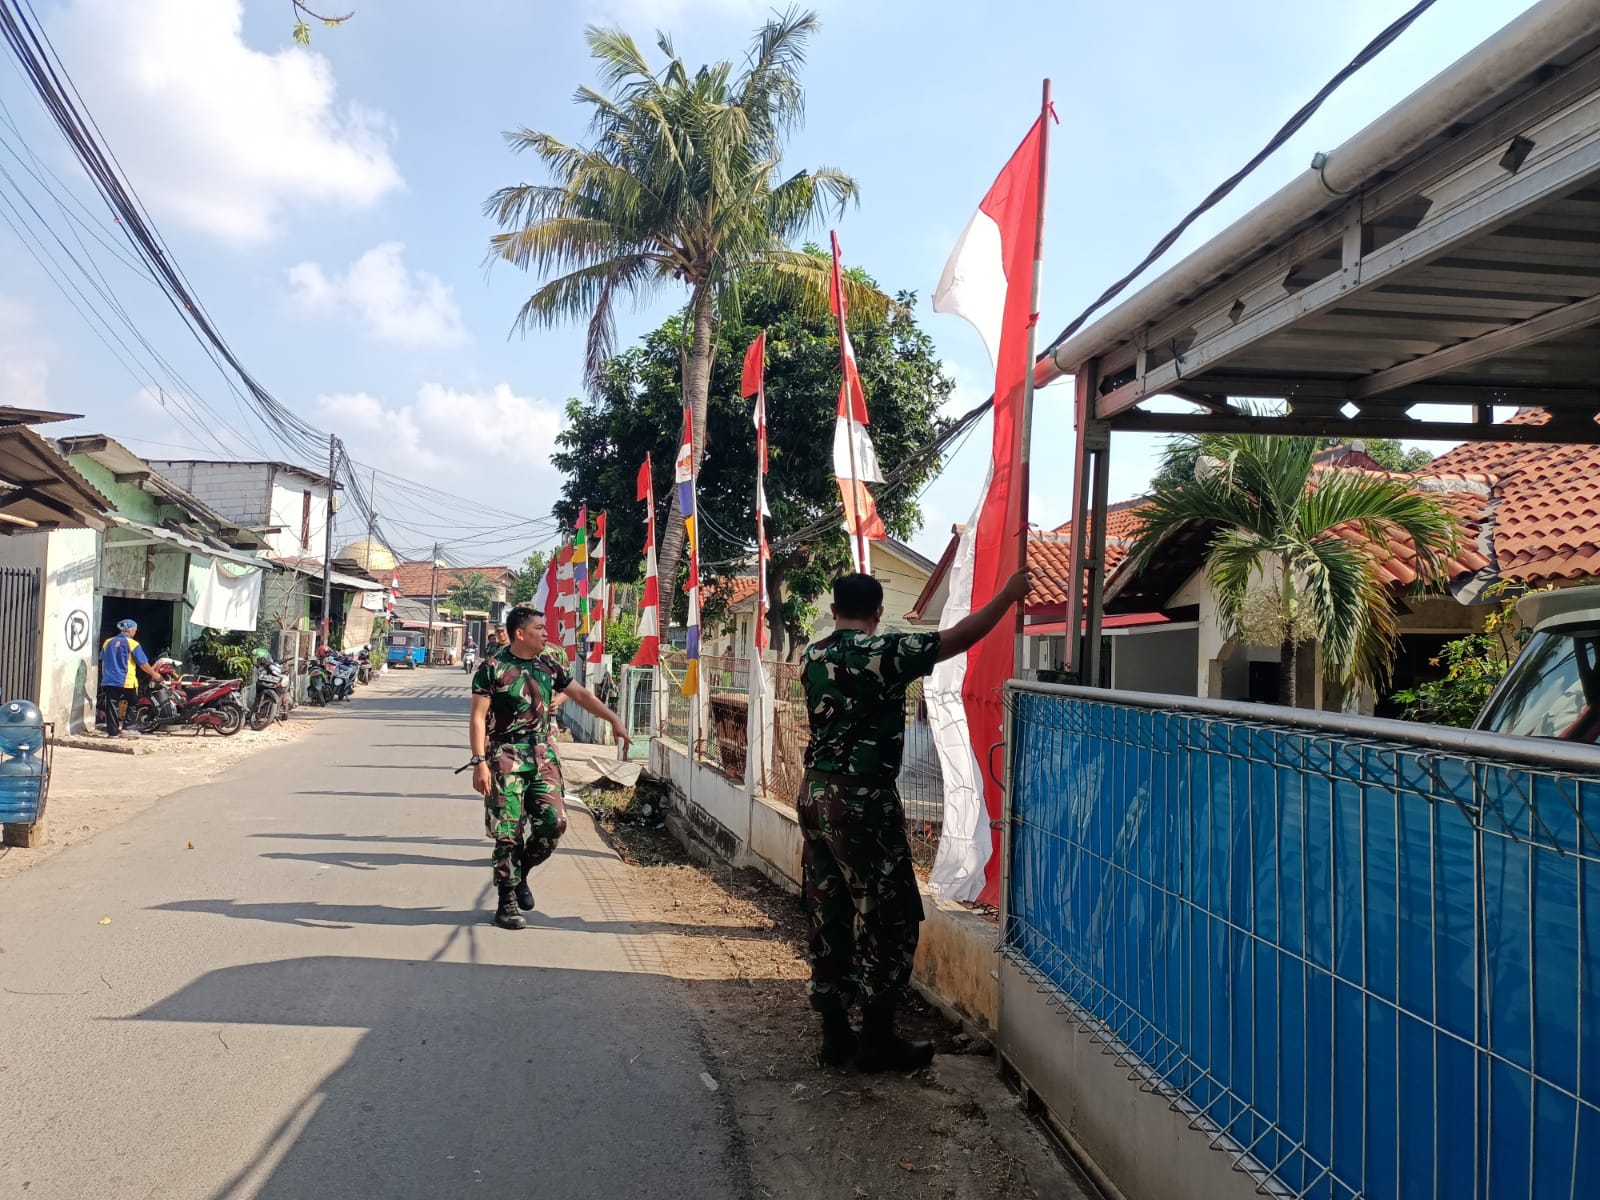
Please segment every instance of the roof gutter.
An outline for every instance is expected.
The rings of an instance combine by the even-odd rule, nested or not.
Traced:
[[[1291,231],[1308,222],[1388,168],[1402,160],[1584,40],[1600,34],[1600,5],[1593,0],[1543,0],[1333,151],[1320,171],[1312,168],[1103,317],[1054,348],[1037,369],[1036,381],[1040,386],[1077,370],[1234,270],[1243,262],[1272,248]]]

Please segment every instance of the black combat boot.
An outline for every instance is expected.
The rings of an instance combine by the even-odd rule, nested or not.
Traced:
[[[840,1067],[846,1065],[857,1053],[857,1037],[850,1023],[848,1010],[839,1009],[822,1013],[823,1036],[821,1049],[818,1055],[819,1065],[826,1067]]]
[[[908,1073],[927,1067],[932,1061],[935,1049],[929,1041],[906,1041],[894,1032],[894,1002],[869,1004],[865,1011],[856,1059],[858,1068],[866,1073],[890,1072]]]
[[[534,907],[534,898],[526,878],[515,887],[515,895],[518,906],[524,912],[531,911]]]
[[[527,928],[527,922],[519,910],[516,889],[503,885],[499,890],[499,900],[494,922],[501,927],[510,930],[521,930]]]

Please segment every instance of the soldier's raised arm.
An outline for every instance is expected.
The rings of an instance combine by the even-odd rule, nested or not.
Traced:
[[[1026,568],[1013,574],[998,593],[986,604],[949,628],[940,632],[939,661],[950,659],[964,653],[995,628],[1014,606],[1025,599],[1032,587],[1032,572]]]

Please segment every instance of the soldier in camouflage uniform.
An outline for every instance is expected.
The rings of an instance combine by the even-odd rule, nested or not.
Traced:
[[[1028,573],[1020,571],[988,605],[946,630],[935,633],[878,633],[884,591],[871,575],[849,574],[833,584],[835,632],[803,651],[801,674],[811,733],[805,781],[796,805],[804,843],[804,894],[810,920],[811,1002],[823,1021],[822,1063],[836,1067],[854,1058],[862,1071],[917,1070],[932,1061],[932,1043],[904,1041],[894,1031],[894,1015],[909,981],[923,913],[896,783],[903,751],[906,691],[914,681],[931,673],[937,663],[965,652],[991,630],[1028,591]],[[859,1039],[851,1026],[848,1011],[859,998],[864,1016]]]
[[[495,923],[510,930],[527,927],[522,913],[534,907],[526,873],[551,857],[567,825],[560,775],[554,756],[549,717],[553,695],[563,694],[594,715],[610,721],[620,743],[628,743],[624,723],[568,674],[563,656],[547,653],[542,614],[520,605],[506,615],[509,643],[484,660],[474,673],[469,731],[475,789],[486,799],[485,830],[494,841],[493,878],[499,895]]]

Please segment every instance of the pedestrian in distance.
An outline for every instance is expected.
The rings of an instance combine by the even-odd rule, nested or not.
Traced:
[[[99,655],[101,668],[100,687],[105,707],[107,737],[139,737],[138,730],[134,728],[123,729],[123,720],[132,714],[138,696],[138,675],[142,673],[151,680],[157,680],[158,676],[136,638],[137,622],[131,619],[123,619],[117,624],[118,633],[104,642]]]
[[[494,920],[501,927],[515,930],[527,928],[523,913],[532,909],[535,903],[527,879],[529,872],[550,858],[568,825],[560,776],[551,748],[550,714],[554,695],[564,695],[594,716],[609,721],[620,743],[628,743],[624,721],[572,678],[562,657],[548,653],[542,614],[530,607],[516,606],[506,614],[507,644],[480,663],[473,677],[469,734],[474,789],[484,798],[486,832],[494,841],[492,874],[499,898]]]
[[[985,606],[946,630],[929,633],[877,633],[883,613],[883,586],[868,574],[848,574],[833,582],[834,633],[806,647],[801,658],[801,677],[811,735],[797,810],[803,841],[803,891],[809,919],[810,999],[822,1022],[821,1065],[842,1067],[853,1058],[861,1071],[913,1071],[929,1065],[934,1054],[931,1042],[904,1040],[893,1025],[910,979],[923,911],[896,784],[903,754],[905,697],[911,683],[980,642],[1029,592],[1030,575],[1022,570]],[[863,1015],[859,1036],[850,1021],[850,1009],[859,999]]]

